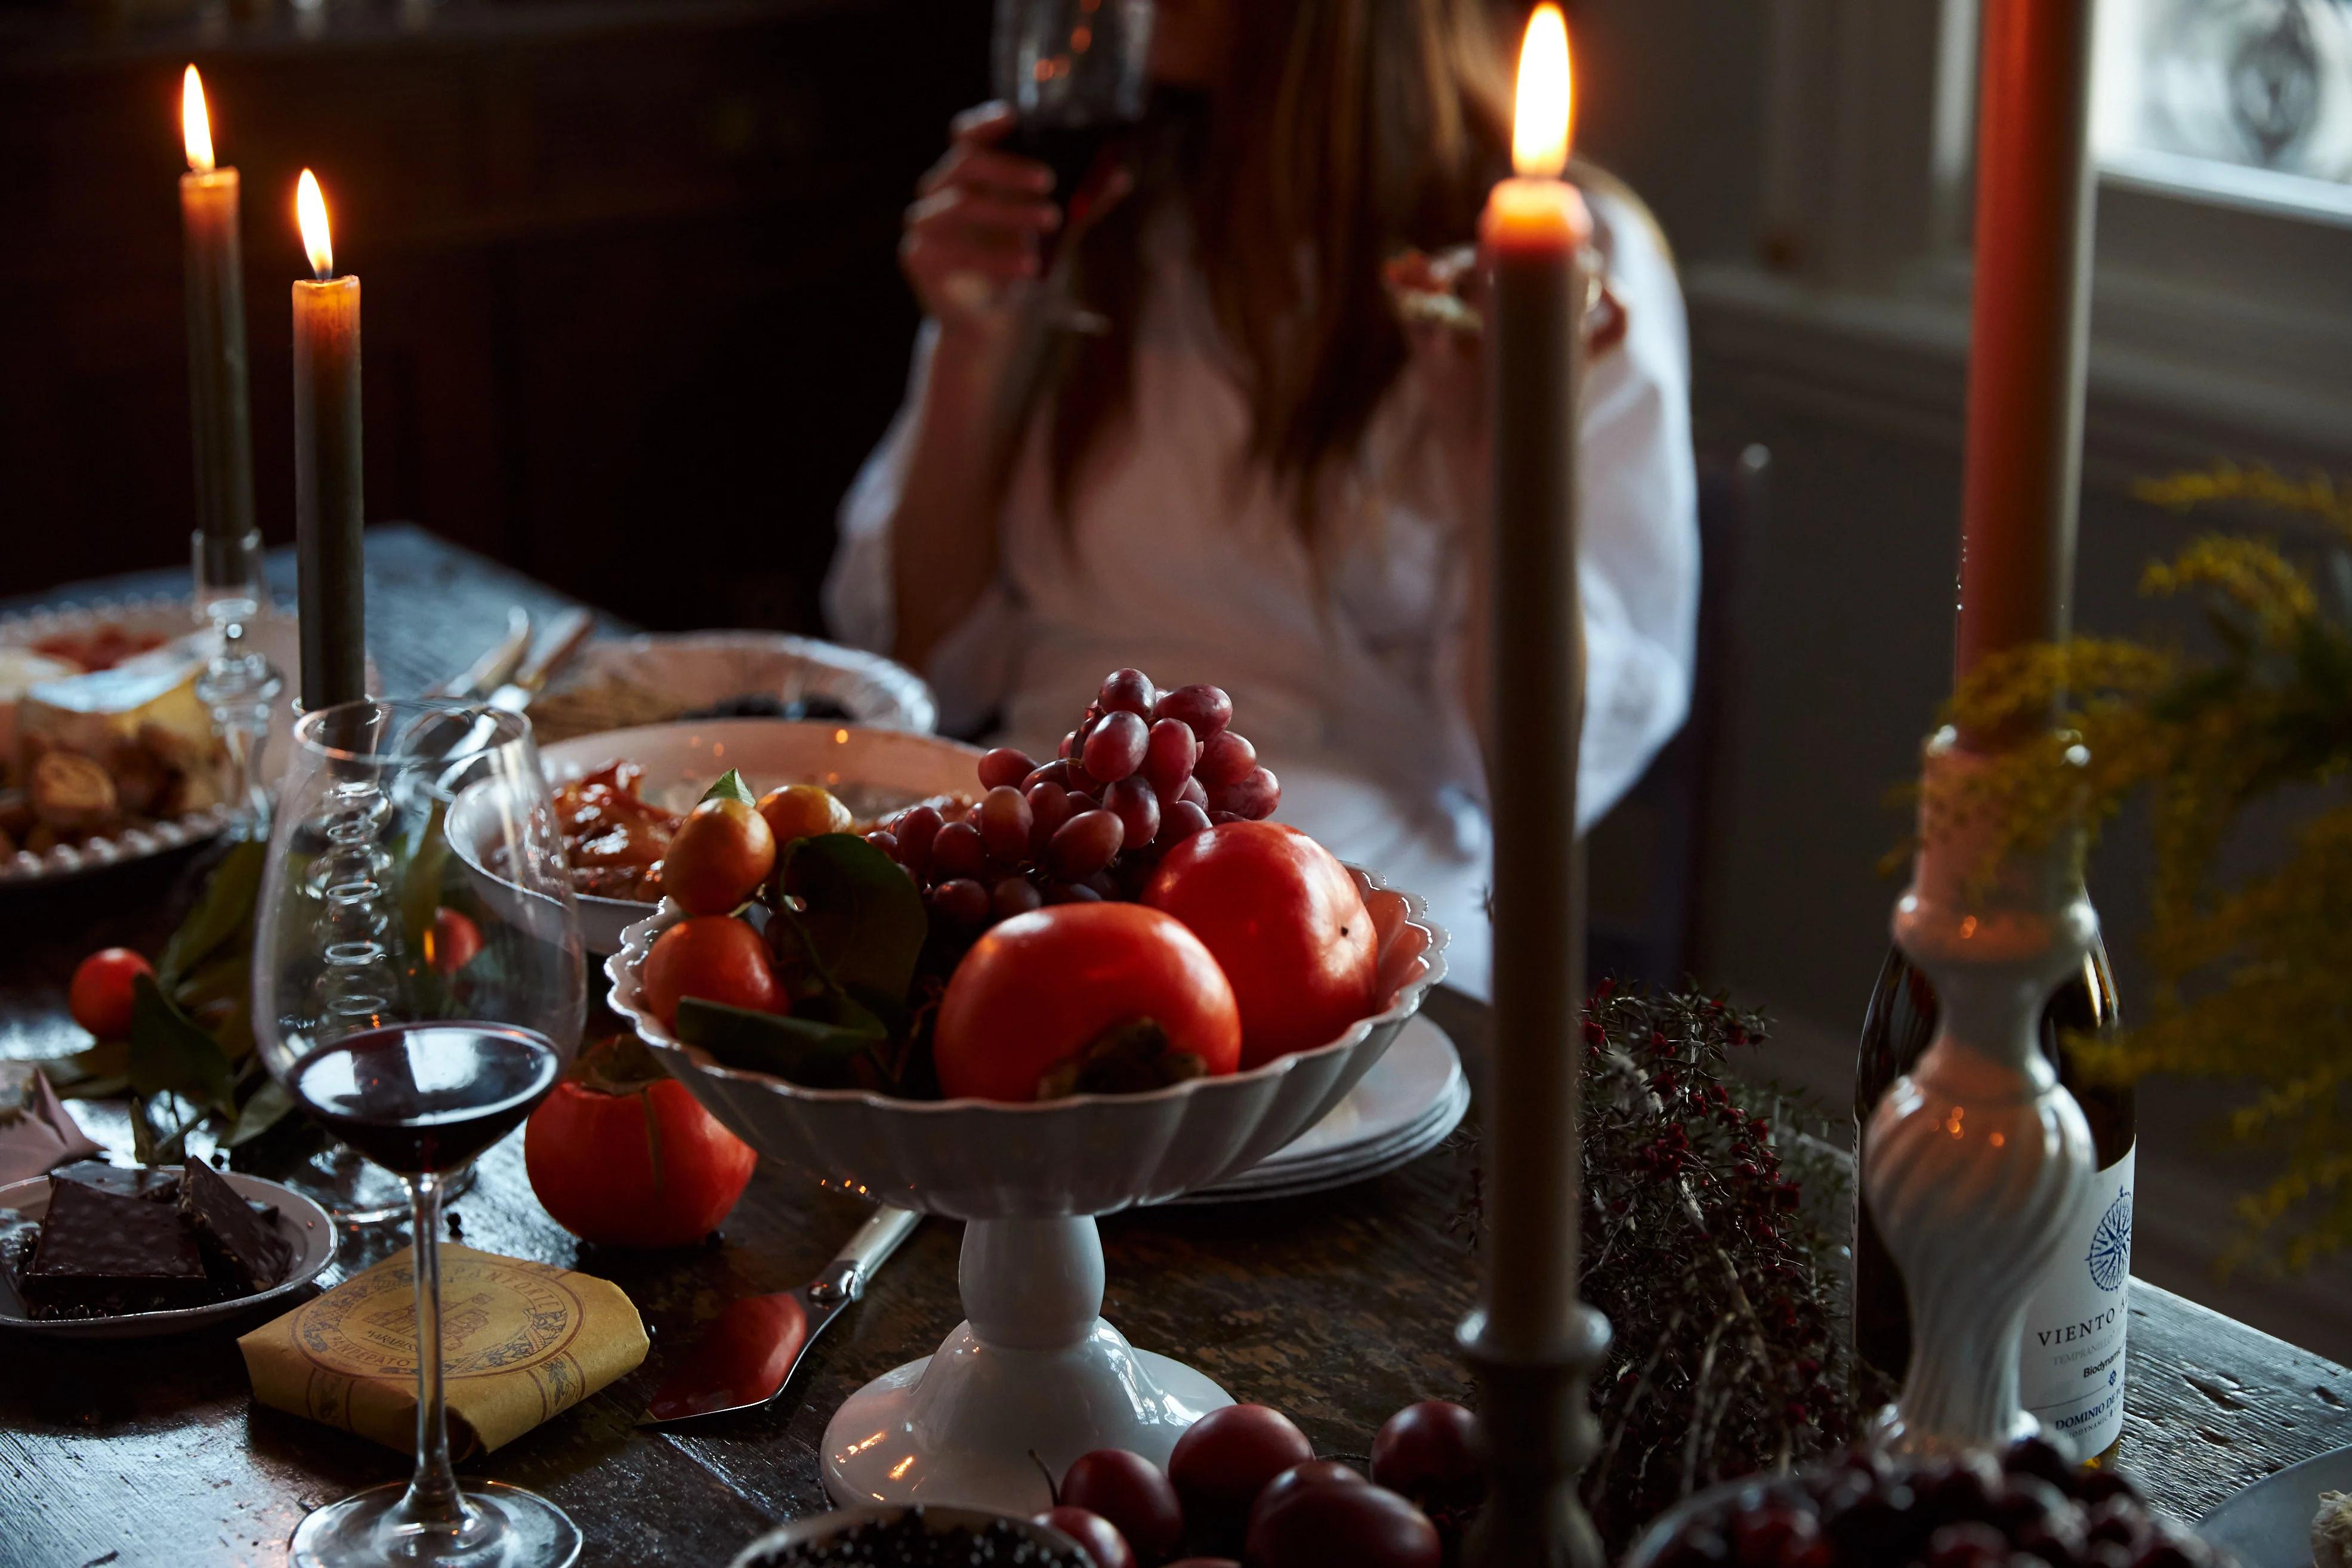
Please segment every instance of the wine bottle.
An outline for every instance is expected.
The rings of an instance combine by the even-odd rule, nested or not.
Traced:
[[[2067,1436],[2085,1460],[2104,1467],[2115,1458],[2122,1426],[2136,1130],[2135,1098],[2130,1088],[2084,1081],[2064,1041],[2068,1032],[2105,1037],[2116,1028],[2116,995],[2104,943],[2095,936],[2081,973],[2054,994],[2042,1016],[2042,1049],[2083,1109],[2093,1133],[2097,1170],[2093,1188],[2058,1256],[2033,1287],[2020,1346],[2021,1399],[2046,1428]],[[1855,1088],[1858,1151],[1880,1096],[1923,1055],[1935,1035],[1940,1006],[1930,982],[1898,948],[1890,950],[1874,991],[1861,1037]],[[1912,1340],[1907,1303],[1898,1268],[1880,1237],[1857,1180],[1854,1224],[1853,1346],[1858,1358],[1899,1384],[1908,1365]]]

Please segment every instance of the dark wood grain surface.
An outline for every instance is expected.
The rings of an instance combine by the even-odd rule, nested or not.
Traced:
[[[785,1169],[762,1168],[715,1245],[677,1254],[630,1254],[583,1247],[554,1226],[531,1198],[513,1139],[487,1155],[477,1187],[455,1205],[467,1246],[579,1268],[619,1282],[655,1331],[653,1359],[636,1373],[464,1470],[544,1490],[583,1523],[589,1564],[720,1564],[769,1522],[823,1509],[815,1446],[832,1409],[862,1382],[930,1349],[957,1322],[957,1226],[927,1222],[813,1355],[811,1366],[773,1410],[657,1434],[633,1426],[668,1347],[730,1298],[806,1281],[856,1225],[861,1206]],[[1384,1415],[1412,1399],[1465,1393],[1451,1334],[1474,1295],[1474,1268],[1455,1229],[1474,1156],[1457,1142],[1393,1173],[1332,1194],[1265,1205],[1145,1211],[1105,1219],[1108,1315],[1137,1344],[1188,1359],[1237,1394],[1289,1410],[1325,1452],[1362,1455]],[[281,1563],[292,1525],[312,1505],[405,1472],[402,1455],[254,1404],[229,1331],[160,1342],[76,1345],[0,1335],[0,1563],[8,1568]],[[2191,1519],[2252,1479],[2352,1440],[2352,1373],[2148,1285],[2135,1284],[2125,1462],[2167,1509]],[[103,937],[154,942],[169,917],[173,866],[123,868],[36,897],[0,895],[0,1056],[52,1057],[84,1042],[62,1014],[62,989],[75,959]],[[390,685],[411,689],[459,668],[491,639],[509,602],[553,609],[549,592],[415,531],[378,529],[370,533],[372,646]],[[1486,1010],[1442,991],[1429,1009],[1475,1064],[1487,1047]],[[397,1226],[350,1237],[337,1269],[362,1268],[401,1244]],[[120,1136],[120,1123],[93,1112],[93,1131]]]

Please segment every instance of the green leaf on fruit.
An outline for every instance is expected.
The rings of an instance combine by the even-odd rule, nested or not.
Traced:
[[[129,1045],[126,1041],[102,1041],[71,1056],[43,1062],[42,1068],[61,1097],[100,1099],[124,1092],[128,1086]]]
[[[221,1142],[231,1149],[240,1147],[260,1137],[297,1108],[289,1093],[274,1079],[265,1077],[238,1110]]]
[[[142,1096],[173,1094],[228,1116],[236,1112],[234,1071],[217,1042],[182,1013],[147,975],[136,979],[126,1070],[132,1091]]]
[[[834,985],[876,1011],[902,1012],[930,924],[921,897],[895,861],[855,834],[827,834],[794,840],[787,847],[778,875],[781,893],[800,901],[799,910],[783,911],[803,941],[806,953]]]
[[[877,1020],[873,1028],[852,1027],[803,1016],[761,1013],[691,997],[680,1001],[675,1028],[680,1040],[707,1051],[724,1066],[772,1075],[807,1088],[860,1087],[855,1059],[886,1037]]]
[[[215,867],[195,905],[166,943],[158,964],[158,975],[166,991],[176,991],[184,979],[234,942],[238,954],[250,948],[250,927],[266,857],[266,845],[247,841],[232,847]]]
[[[715,799],[730,799],[748,805],[756,805],[756,800],[736,770],[729,769],[704,792],[697,805]]]

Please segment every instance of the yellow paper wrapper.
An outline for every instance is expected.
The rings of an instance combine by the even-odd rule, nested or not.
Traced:
[[[641,1365],[650,1344],[640,1318],[623,1290],[608,1281],[548,1266],[444,1245],[440,1256],[446,1400],[452,1453],[457,1457],[499,1447]],[[415,1444],[417,1354],[412,1255],[406,1250],[239,1339],[257,1399],[266,1405],[351,1431],[406,1454]]]

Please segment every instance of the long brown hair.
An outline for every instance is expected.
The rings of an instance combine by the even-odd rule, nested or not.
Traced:
[[[1102,336],[1061,335],[1044,348],[1029,400],[1049,399],[1054,484],[1063,517],[1088,452],[1108,427],[1131,412],[1131,354],[1143,289],[1142,227],[1152,206],[1174,194],[1190,210],[1197,264],[1253,416],[1247,458],[1268,468],[1293,501],[1298,529],[1312,545],[1326,543],[1325,482],[1355,454],[1409,352],[1381,285],[1381,264],[1407,245],[1432,250],[1469,239],[1487,188],[1507,166],[1507,89],[1486,0],[1238,0],[1232,75],[1216,89],[1214,112],[1174,98],[1162,102],[1139,142],[1137,191],[1085,237],[1072,260],[1075,288],[1110,324]]]

